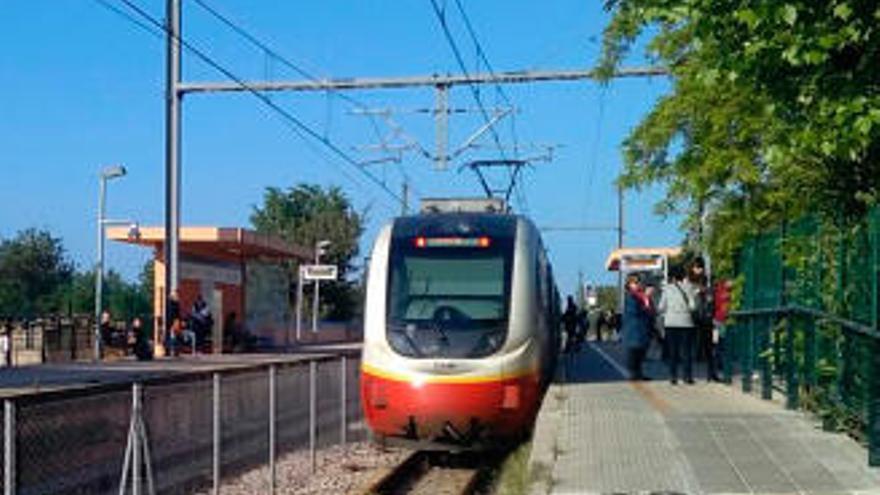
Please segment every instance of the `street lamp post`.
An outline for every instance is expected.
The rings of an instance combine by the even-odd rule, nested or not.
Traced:
[[[312,331],[317,333],[318,325],[319,302],[320,280],[315,279],[314,283],[315,283],[313,298],[312,325]],[[316,243],[315,248],[315,265],[320,264],[320,259],[321,255],[325,254],[327,249],[332,243],[328,240],[321,240]]]
[[[107,181],[116,178],[126,175],[126,169],[122,166],[109,166],[102,169],[99,176],[99,193],[97,219],[97,248],[95,272],[95,300],[94,359],[97,361],[101,359],[102,350],[101,343],[101,319],[102,309],[103,274],[104,242],[104,224],[106,185]]]

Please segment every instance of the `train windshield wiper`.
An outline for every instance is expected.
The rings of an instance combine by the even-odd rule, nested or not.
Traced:
[[[389,325],[390,329],[394,332],[403,336],[405,340],[416,355],[416,357],[422,357],[424,356],[417,344],[414,340],[410,335],[408,331],[407,326],[395,325]]]

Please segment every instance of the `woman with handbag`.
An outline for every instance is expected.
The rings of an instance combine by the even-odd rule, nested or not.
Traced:
[[[697,309],[693,287],[690,283],[685,281],[685,273],[681,266],[670,267],[670,280],[664,285],[657,311],[662,315],[669,349],[669,362],[670,382],[674,385],[678,383],[678,372],[679,364],[683,360],[685,383],[694,384],[693,373],[693,364],[696,333],[693,314]]]

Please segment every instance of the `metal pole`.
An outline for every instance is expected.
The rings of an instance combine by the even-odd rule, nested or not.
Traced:
[[[314,474],[316,470],[316,423],[317,407],[316,402],[317,398],[316,390],[317,386],[316,382],[317,366],[317,362],[313,360],[309,362],[309,446],[311,470]]]
[[[216,372],[212,375],[213,387],[213,399],[212,403],[213,411],[213,423],[212,427],[213,445],[212,473],[213,483],[213,495],[219,495],[220,491],[221,430],[220,397],[221,387],[220,374]]]
[[[409,211],[409,183],[405,178],[402,184],[402,196],[401,196],[403,200],[402,205],[402,216],[408,215]]]
[[[303,287],[302,270],[302,266],[298,266],[297,288],[296,311],[296,338],[297,344],[301,342],[302,311]]]
[[[318,317],[320,301],[319,303],[320,280],[316,279],[314,281],[313,305],[312,312],[312,332],[314,333],[318,331]],[[320,248],[317,244],[315,247],[315,265],[320,264]]]
[[[447,149],[448,139],[448,120],[449,116],[448,111],[448,85],[439,84],[435,86],[436,90],[435,124],[436,154],[436,170],[446,170],[448,159]]]
[[[344,446],[347,442],[347,366],[347,357],[343,355],[341,358],[341,375],[340,379],[341,385],[341,426],[340,443]]]
[[[276,490],[276,466],[275,462],[276,454],[276,368],[274,364],[269,366],[269,472],[270,494],[274,494]]]
[[[95,273],[95,279],[94,350],[94,360],[99,361],[102,355],[101,342],[101,324],[103,281],[104,234],[104,217],[105,209],[106,179],[102,174],[99,179],[99,193],[97,219],[97,241]]]
[[[624,296],[623,271],[623,257],[621,251],[624,244],[624,191],[622,185],[618,185],[618,223],[617,234],[618,232],[617,246],[619,255],[618,266],[618,285],[619,305],[618,310],[621,315],[623,314]]]
[[[140,436],[137,430],[137,419],[141,415],[140,392],[140,383],[134,382],[132,389],[133,393],[132,412],[132,424],[136,426],[133,430],[134,434],[132,448],[132,489],[133,495],[141,495],[141,483],[142,449]]]
[[[165,300],[164,323],[167,332],[170,322],[170,309],[169,298],[171,293],[178,289],[179,277],[179,264],[180,194],[180,154],[181,94],[178,89],[181,72],[181,57],[180,42],[181,20],[180,0],[167,0],[166,8],[167,28],[166,130],[166,175],[164,260],[166,265],[165,274]]]
[[[16,468],[15,464],[16,456],[16,432],[15,403],[11,398],[4,401],[4,495],[14,495],[16,491]]]

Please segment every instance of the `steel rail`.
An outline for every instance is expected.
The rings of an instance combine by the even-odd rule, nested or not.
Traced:
[[[454,476],[446,476],[445,480],[429,480],[430,474],[447,469],[437,462],[437,456],[444,453],[422,450],[413,452],[402,461],[370,485],[363,493],[367,495],[401,494],[412,493],[444,493],[460,495],[471,495],[477,490],[484,466],[457,468]],[[433,481],[430,487],[420,486],[424,481]],[[434,484],[439,482],[449,484],[441,487]]]

